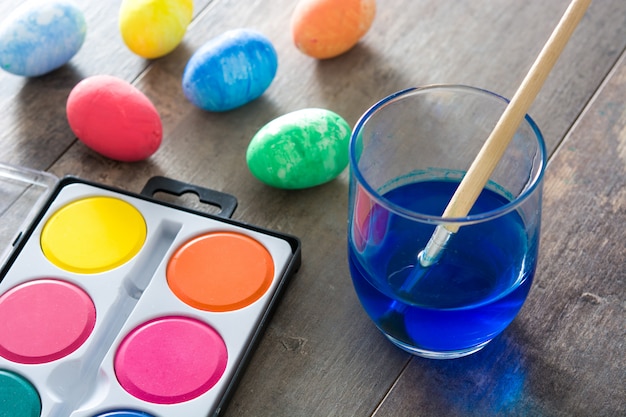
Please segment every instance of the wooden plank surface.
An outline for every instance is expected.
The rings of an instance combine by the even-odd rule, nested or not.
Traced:
[[[257,0],[244,3],[233,0],[196,1],[195,17],[181,46],[164,58],[148,62],[128,52],[117,33],[117,2],[80,0],[88,20],[88,41],[70,64],[51,74],[31,80],[0,73],[0,161],[49,171],[59,176],[70,174],[137,192],[152,175],[164,175],[235,194],[241,202],[234,218],[301,237],[303,245],[303,265],[285,295],[227,411],[226,416],[365,415],[464,415],[474,411],[561,415],[592,410],[594,395],[605,403],[598,411],[623,410],[624,400],[617,395],[624,385],[624,360],[609,364],[624,337],[607,332],[619,330],[619,314],[623,314],[623,272],[608,261],[607,254],[623,260],[623,247],[604,245],[603,259],[578,250],[584,239],[575,233],[607,229],[618,214],[595,211],[595,218],[586,221],[584,215],[593,208],[584,189],[573,191],[565,186],[595,180],[603,190],[602,207],[623,210],[623,197],[608,193],[613,174],[601,160],[585,161],[585,146],[624,156],[624,139],[612,148],[594,133],[588,145],[571,134],[567,143],[578,142],[578,158],[567,159],[567,144],[560,148],[547,180],[542,270],[531,299],[511,329],[482,352],[461,363],[416,360],[392,347],[375,329],[362,310],[352,289],[346,261],[347,171],[331,183],[303,191],[276,190],[256,182],[245,166],[245,150],[250,139],[261,126],[278,116],[304,107],[323,107],[339,113],[352,125],[372,103],[401,88],[430,83],[462,83],[486,88],[510,97],[567,6],[568,0],[473,0],[380,0],[374,26],[356,48],[338,58],[319,62],[303,55],[291,43],[288,23],[296,2],[287,0]],[[65,101],[73,85],[86,76],[106,73],[131,81],[153,101],[163,119],[164,139],[161,149],[149,160],[125,165],[100,157],[75,140],[65,120]],[[551,152],[557,148],[626,47],[626,1],[602,0],[593,3],[530,112],[542,129]],[[267,35],[279,54],[279,68],[275,81],[260,99],[234,111],[216,114],[194,108],[183,96],[180,84],[184,66],[193,52],[209,39],[238,26],[256,29]],[[590,177],[572,174],[578,166],[599,171]],[[613,242],[626,240],[623,229],[612,228]],[[614,284],[605,287],[597,274],[601,269]],[[1,1],[0,16],[14,4]],[[563,289],[558,285],[570,275],[573,283]],[[560,191],[572,197],[558,205]],[[584,309],[594,310],[583,322]],[[579,321],[587,333],[573,326]]]

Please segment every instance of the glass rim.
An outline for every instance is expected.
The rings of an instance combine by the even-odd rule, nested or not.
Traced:
[[[544,138],[538,126],[527,113],[523,120],[531,127],[538,145],[538,151],[540,155],[539,169],[528,186],[517,196],[507,203],[493,210],[473,214],[462,217],[445,217],[434,215],[429,215],[409,210],[384,197],[367,182],[358,167],[356,147],[357,137],[369,119],[382,108],[407,96],[431,90],[463,90],[503,101],[507,106],[510,100],[498,94],[485,89],[461,84],[429,84],[427,85],[407,88],[391,94],[377,102],[369,108],[365,112],[358,120],[350,137],[349,150],[349,163],[351,174],[355,176],[359,184],[378,204],[399,215],[426,223],[439,224],[455,224],[459,225],[477,223],[494,219],[514,210],[526,200],[536,189],[542,181],[547,163],[547,153]]]

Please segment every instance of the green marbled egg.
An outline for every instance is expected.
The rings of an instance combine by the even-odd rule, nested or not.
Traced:
[[[316,108],[308,108],[286,114],[271,121],[260,129],[253,137],[248,147],[246,156],[248,166],[253,175],[261,181],[271,186],[286,189],[302,189],[322,184],[336,178],[348,165],[348,147],[351,131],[349,124],[341,117],[332,111]]]

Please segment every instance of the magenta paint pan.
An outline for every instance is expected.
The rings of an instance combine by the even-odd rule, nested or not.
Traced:
[[[230,195],[160,177],[152,178],[140,195],[70,177],[59,180],[27,224],[16,232],[0,273],[0,400],[8,417],[200,417],[220,415],[246,366],[276,304],[287,282],[300,265],[300,242],[294,237],[230,220],[237,201]],[[157,191],[177,196],[190,191],[216,210],[218,214],[208,214],[153,198]]]

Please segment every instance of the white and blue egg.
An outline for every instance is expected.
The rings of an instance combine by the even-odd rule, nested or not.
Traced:
[[[15,75],[30,77],[36,77],[50,72],[64,65],[79,51],[85,40],[87,28],[83,13],[74,3],[65,0],[38,2],[28,2],[19,7],[0,23],[0,68]]]

